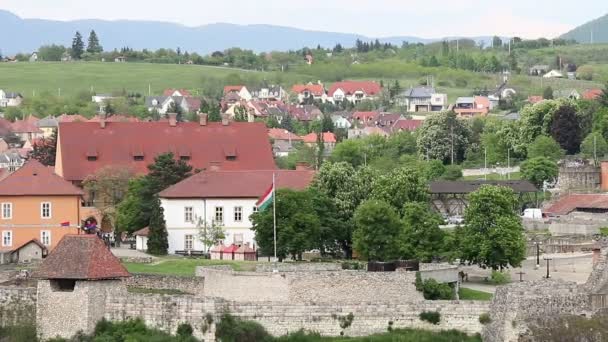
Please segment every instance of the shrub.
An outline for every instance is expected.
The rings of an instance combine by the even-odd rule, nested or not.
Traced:
[[[492,271],[490,282],[494,284],[499,285],[509,283],[511,279],[509,274],[497,271]]]
[[[341,267],[344,270],[358,270],[363,268],[361,264],[362,263],[360,263],[356,261],[344,261],[346,262],[342,262]]]
[[[183,323],[178,326],[176,334],[178,334],[176,335],[183,338],[187,337],[192,336],[193,332],[193,329],[191,325],[187,323]]]
[[[492,320],[491,319],[489,313],[484,313],[479,316],[479,322],[484,325],[491,323]]]
[[[272,340],[272,336],[259,323],[250,321],[243,321],[234,317],[229,314],[224,314],[221,318],[220,322],[217,325],[215,335],[217,339],[223,342],[267,342]]]
[[[608,236],[608,227],[601,227],[600,229],[599,227],[600,234],[601,236],[606,237]]]
[[[0,327],[0,341],[20,342],[24,342],[37,341],[36,325],[21,325],[19,326]]]
[[[419,314],[419,316],[422,321],[426,321],[432,324],[437,325],[438,325],[441,319],[441,316],[439,312],[433,311],[425,311]]]
[[[420,277],[420,273],[417,271],[415,285],[417,290],[423,293],[424,298],[428,300],[449,300],[453,299],[453,290],[451,286],[447,284],[442,283],[438,283],[435,279],[427,279],[423,281]]]
[[[339,322],[340,322],[340,326],[342,329],[346,329],[351,326],[354,319],[354,317],[353,313],[350,313],[346,316],[342,316],[338,318]]]

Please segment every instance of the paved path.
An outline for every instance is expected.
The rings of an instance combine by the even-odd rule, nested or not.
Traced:
[[[157,258],[153,256],[143,252],[137,250],[131,249],[128,247],[124,247],[120,247],[111,249],[112,253],[117,257],[122,258],[122,257],[143,258],[151,258],[155,259]]]

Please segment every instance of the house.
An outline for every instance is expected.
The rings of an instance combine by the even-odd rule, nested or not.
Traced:
[[[11,251],[11,254],[10,258],[12,263],[27,263],[31,262],[35,260],[41,260],[48,255],[48,247],[41,243],[36,237]]]
[[[247,171],[205,171],[194,175],[166,189],[159,194],[167,229],[170,255],[182,250],[207,250],[210,246],[205,246],[198,238],[200,227],[214,224],[222,227],[225,237],[223,243],[240,246],[248,244],[256,249],[255,234],[251,229],[253,225],[249,217],[257,211],[256,203],[270,187],[274,176],[277,189],[287,188],[297,190],[302,190],[308,187],[314,176],[314,171],[306,170],[252,170]]]
[[[330,155],[335,147],[337,140],[335,134],[331,132],[325,132],[321,134],[321,139],[323,143],[324,151],[324,155]],[[318,133],[310,133],[302,137],[302,142],[307,145],[311,147],[317,147],[318,141]]]
[[[406,90],[396,96],[396,103],[398,106],[405,107],[407,112],[429,112],[442,111],[447,109],[448,101],[447,94],[441,94],[436,92],[435,88],[431,87],[415,87]]]
[[[381,127],[392,127],[394,123],[401,119],[402,118],[401,114],[397,113],[390,113],[384,112],[379,114],[375,123],[376,126]]]
[[[193,113],[199,110],[202,103],[200,99],[188,96],[187,97],[179,96],[166,96],[149,96],[145,97],[145,102],[144,104],[150,113],[151,112],[155,111],[162,115],[166,115],[167,113],[171,111],[174,106],[178,106],[185,113]]]
[[[184,89],[174,89],[168,88],[170,89],[165,89],[163,92],[163,96],[165,96],[170,97],[168,96],[175,97],[192,97],[191,93],[188,91]]]
[[[490,101],[487,97],[481,96],[476,96],[474,97],[459,97],[456,102],[454,107],[454,111],[459,117],[464,118],[469,118],[477,116],[485,116],[489,113],[490,109]]]
[[[335,128],[342,129],[347,129],[351,128],[351,124],[349,120],[341,115],[334,114],[330,116]]]
[[[236,85],[232,86],[225,86],[223,90],[224,98],[227,102],[232,102],[233,103],[242,100],[249,101],[253,99],[252,95],[249,91],[246,86],[242,85]]]
[[[295,119],[300,122],[311,122],[316,120],[320,120],[323,116],[323,113],[314,105],[307,105],[299,106],[288,105],[286,108],[287,112]]]
[[[575,100],[577,100],[581,98],[581,94],[575,89],[571,88],[569,89],[560,89],[554,90],[553,94],[556,99],[563,98]]]
[[[548,65],[533,65],[529,70],[529,75],[534,76],[541,76],[546,74],[550,70],[550,66]]]
[[[582,96],[584,100],[595,100],[603,95],[604,91],[601,89],[590,89],[586,91],[585,91]]]
[[[562,78],[565,76],[559,71],[555,70],[551,70],[551,71],[543,75],[544,78]]]
[[[19,93],[13,92],[8,92],[1,89],[0,90],[0,108],[5,107],[3,108],[10,107],[16,107],[20,106],[23,100],[23,96]]]
[[[10,151],[0,153],[0,169],[4,170],[8,173],[14,172],[23,166],[25,162],[25,158],[18,153],[17,151],[13,150],[8,150]]]
[[[32,142],[43,137],[44,133],[37,125],[38,119],[32,116],[28,116],[27,118],[21,120],[17,120],[11,124],[11,128],[12,132],[18,136],[21,140],[26,141]]]
[[[119,56],[115,58],[114,61],[115,62],[119,63],[123,63],[127,61],[127,57],[123,56]]]
[[[367,112],[357,111],[359,112],[354,112],[352,116],[351,117],[351,121],[353,125],[358,126],[371,126],[375,125],[380,115],[380,113],[376,111]]]
[[[345,100],[355,104],[359,103],[364,100],[376,100],[381,91],[381,87],[378,83],[371,81],[343,81],[334,83],[330,88],[327,95],[330,102],[335,103],[341,102]]]
[[[11,174],[0,182],[0,223],[1,247],[14,249],[25,244],[33,239],[37,239],[50,250],[67,234],[77,234],[79,229],[81,204],[83,191],[54,173],[52,169],[41,164],[35,160],[29,160],[23,167]]]
[[[268,130],[268,135],[272,142],[274,155],[277,157],[285,157],[289,155],[289,153],[293,152],[298,144],[302,142],[302,138],[299,136],[287,130],[278,128],[272,128]]]
[[[51,115],[39,120],[36,124],[40,130],[42,130],[43,134],[43,138],[47,138],[51,137],[56,130],[58,125],[58,120],[54,117]]]
[[[373,126],[366,126],[362,128],[352,128],[348,130],[347,137],[349,139],[359,138],[371,136],[376,135],[383,137],[387,137],[390,135],[387,129],[379,127]]]
[[[117,98],[111,94],[96,94],[92,96],[92,102],[96,103],[101,105],[107,102]]]
[[[147,245],[148,243],[149,227],[146,227],[134,232],[133,235],[136,239],[136,250],[141,251],[147,251],[148,247]]]
[[[404,131],[412,132],[416,130],[422,125],[424,121],[422,120],[400,118],[399,120],[395,121],[393,125],[390,128],[391,133],[403,132]]]
[[[327,98],[326,92],[324,87],[322,83],[315,84],[310,83],[306,84],[299,84],[293,85],[292,89],[292,93],[296,94],[298,99],[298,103],[304,103],[306,99],[311,99],[314,101],[326,102]]]
[[[29,60],[29,62],[37,62],[39,57],[38,54],[38,52],[34,52],[30,55]]]
[[[201,169],[218,168],[225,170],[269,170],[276,169],[265,123],[230,122],[226,118],[220,122],[207,122],[207,115],[201,114],[199,122],[177,122],[175,114],[170,114],[167,122],[109,122],[102,120],[98,122],[84,122],[60,123],[58,132],[57,155],[55,169],[56,173],[68,181],[78,184],[101,168],[110,165],[129,167],[136,173],[145,175],[148,171],[147,166],[153,162],[155,157],[163,153],[172,152],[176,158],[186,161],[195,168]]]
[[[259,87],[251,90],[251,95],[253,99],[260,100],[281,101],[287,98],[287,94],[285,90],[279,85],[271,85],[264,83]]]

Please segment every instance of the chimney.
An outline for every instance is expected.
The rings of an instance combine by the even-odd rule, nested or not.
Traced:
[[[221,162],[217,161],[211,161],[209,164],[209,171],[220,171],[221,167]]]
[[[296,170],[298,171],[302,171],[309,170],[309,164],[306,162],[297,162],[296,165]]]
[[[177,124],[177,113],[169,113],[167,114],[169,119],[169,124],[171,127],[175,127]]]
[[[228,114],[222,114],[222,125],[224,126],[228,126],[230,122],[230,115]]]
[[[105,113],[101,113],[97,116],[99,116],[100,128],[104,129],[106,126],[106,115]]]
[[[200,126],[205,126],[207,125],[208,115],[207,113],[199,113],[199,120]]]

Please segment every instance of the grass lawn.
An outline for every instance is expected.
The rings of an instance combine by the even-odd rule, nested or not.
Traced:
[[[321,337],[312,335],[306,336],[297,333],[290,335],[277,338],[273,341],[280,342],[367,342],[482,342],[481,338],[477,335],[473,336],[469,336],[464,333],[456,331],[446,331],[436,332],[413,329],[398,329],[389,333],[377,334],[365,337]]]
[[[488,301],[492,300],[494,294],[490,293],[461,287],[459,290],[459,296],[460,300],[469,300]]]
[[[195,275],[195,267],[200,266],[229,265],[236,271],[254,271],[256,262],[236,261],[198,259],[166,257],[149,264],[135,263],[123,263],[129,272],[134,273],[166,274],[170,275],[193,276]]]

